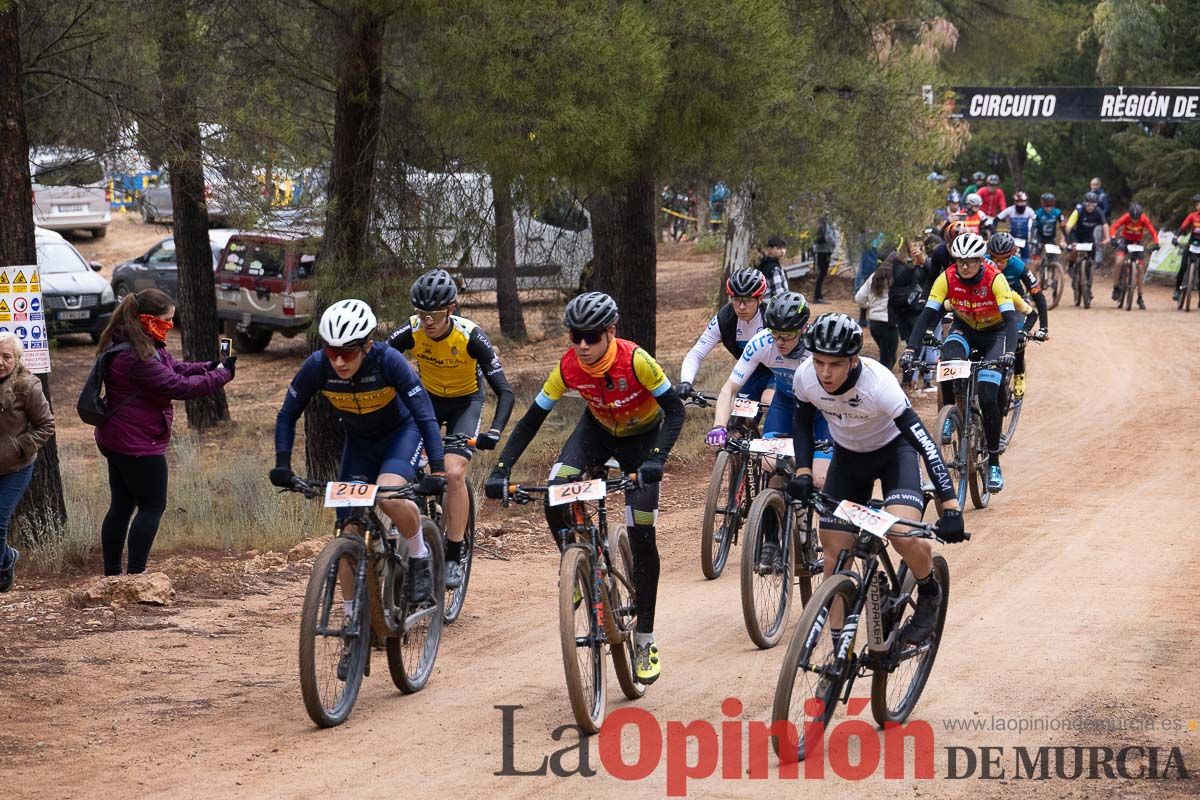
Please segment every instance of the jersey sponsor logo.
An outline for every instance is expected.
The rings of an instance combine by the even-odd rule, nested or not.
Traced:
[[[357,415],[368,414],[382,409],[393,403],[396,397],[396,390],[389,386],[382,389],[367,391],[340,392],[322,388],[322,393],[336,410]],[[418,385],[415,390],[419,392],[422,388]]]
[[[408,391],[407,394],[408,397],[413,397],[422,392],[422,385],[418,384]]]
[[[937,446],[929,436],[923,424],[918,421],[910,426],[909,430],[916,438],[920,446],[924,452],[926,464],[931,470],[935,485],[941,490],[947,490],[953,493],[953,485],[947,468],[940,455]]]
[[[862,402],[863,398],[856,392],[854,396],[850,398],[847,402],[852,407],[858,407]]]

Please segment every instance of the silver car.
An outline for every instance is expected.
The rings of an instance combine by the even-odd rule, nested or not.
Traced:
[[[30,161],[33,195],[33,211],[35,225],[53,231],[88,230],[96,238],[104,237],[111,219],[110,202],[102,165],[95,156],[81,151],[58,148],[30,150]]]
[[[143,222],[147,224],[173,220],[173,202],[168,172],[163,171],[158,185],[144,189],[140,203],[140,211]],[[205,198],[210,224],[224,224],[228,213],[220,196],[225,190],[225,181],[216,170],[205,168]]]

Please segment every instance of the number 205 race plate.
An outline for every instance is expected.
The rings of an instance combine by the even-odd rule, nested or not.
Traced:
[[[378,485],[353,482],[331,482],[326,484],[325,507],[366,507],[374,504],[378,489]]]
[[[553,485],[549,490],[549,504],[553,506],[567,504],[579,501],[592,501],[602,499],[606,494],[606,483],[604,479],[596,479],[588,481]]]

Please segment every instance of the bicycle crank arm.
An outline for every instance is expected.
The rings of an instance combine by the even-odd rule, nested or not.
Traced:
[[[436,614],[440,614],[441,612],[436,603],[435,603],[406,616],[397,633],[402,633],[412,629],[416,625],[423,620],[431,617]]]

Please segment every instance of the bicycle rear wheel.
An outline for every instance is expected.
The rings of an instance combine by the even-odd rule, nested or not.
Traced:
[[[942,598],[933,634],[923,643],[916,645],[900,641],[892,647],[900,649],[899,662],[892,671],[877,669],[873,671],[871,696],[873,717],[880,726],[888,722],[903,723],[912,712],[929,678],[941,640],[947,611],[950,587],[948,566],[941,554],[933,557],[933,573],[941,588]],[[898,607],[890,629],[902,631],[915,609],[915,581],[908,572],[904,589],[907,593],[903,606]]]
[[[636,661],[636,648],[633,635],[636,628],[636,602],[632,582],[633,557],[626,527],[614,525],[615,535],[610,531],[610,550],[612,562],[612,570],[605,606],[605,626],[614,667],[621,690],[627,698],[633,700],[642,698],[647,686],[636,679],[634,668]]]
[[[783,540],[787,503],[778,489],[764,489],[755,500],[748,514],[741,564],[741,595],[743,615],[748,634],[757,647],[767,649],[775,646],[781,638],[789,612],[793,571],[791,545]],[[768,560],[763,559],[764,542],[774,541],[776,555]]]
[[[986,508],[990,501],[990,494],[987,488],[988,470],[988,450],[984,433],[982,415],[978,412],[973,410],[969,445],[966,449],[969,467],[969,486],[972,503],[975,508]]]
[[[726,565],[732,542],[742,523],[742,498],[745,491],[744,477],[747,472],[743,457],[732,456],[723,450],[717,453],[712,470],[702,522],[701,541],[701,566],[704,576],[711,581],[720,577]]]
[[[444,575],[445,565],[441,531],[431,520],[424,518],[421,523],[421,532],[429,550],[434,581],[433,594],[435,604],[415,609],[405,598],[406,586],[400,579],[393,580],[394,604],[406,614],[398,635],[390,636],[386,642],[389,669],[393,682],[402,693],[411,694],[423,689],[433,670],[439,649],[444,617],[445,580]],[[394,574],[400,576],[400,571],[396,570]]]
[[[581,547],[570,547],[562,554],[559,577],[559,614],[560,640],[569,699],[576,722],[584,732],[591,734],[598,732],[605,714],[606,698],[606,674],[600,626],[593,611],[595,604],[590,563],[586,552]]]
[[[853,606],[857,590],[856,581],[848,575],[835,574],[821,584],[800,619],[782,663],[773,700],[772,723],[789,723],[784,733],[772,737],[773,748],[781,761],[789,763],[804,759],[806,754],[806,738],[811,734],[818,742],[822,734],[806,729],[819,722],[823,730],[831,718],[846,676],[845,670],[836,670],[836,645],[829,631],[829,619],[831,608],[840,598],[842,613]],[[805,707],[811,699],[818,701],[821,705]]]
[[[315,561],[305,594],[300,626],[299,665],[301,691],[307,713],[317,726],[330,727],[343,723],[352,710],[363,679],[371,636],[370,617],[366,604],[367,592],[361,591],[349,620],[343,605],[345,596],[355,597],[354,581],[360,559],[367,557],[361,540],[339,536],[325,546]]]
[[[934,434],[940,443],[941,456],[949,471],[957,489],[957,501],[962,508],[966,501],[968,463],[963,446],[963,421],[957,405],[946,405],[941,408],[937,418]]]
[[[469,478],[466,478],[466,489],[469,504],[467,522],[461,556],[461,562],[463,569],[463,577],[462,584],[457,588],[447,588],[445,592],[444,610],[444,621],[448,624],[452,623],[460,616],[465,600],[472,569],[475,537],[476,504],[473,486]]]

